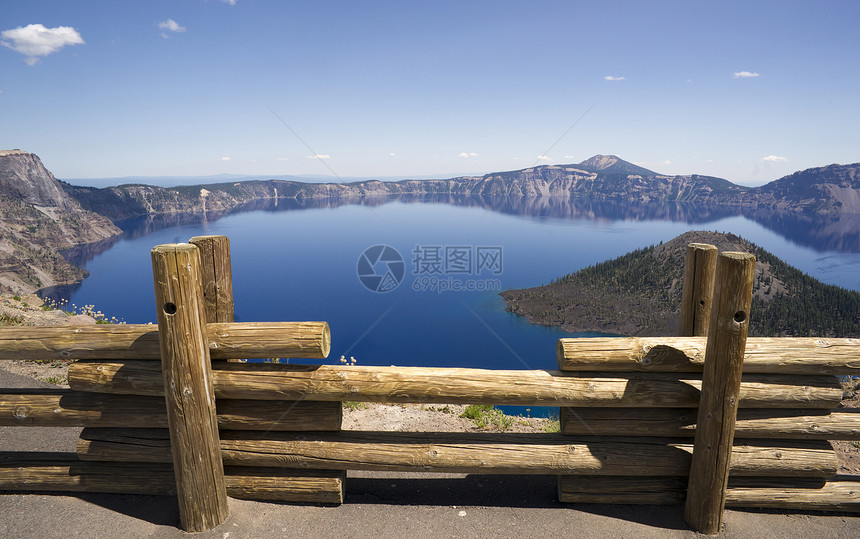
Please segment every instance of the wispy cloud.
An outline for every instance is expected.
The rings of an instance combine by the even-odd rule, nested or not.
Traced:
[[[221,161],[227,162],[231,160],[232,159],[228,156],[223,156],[218,159]]]
[[[789,160],[785,157],[784,157],[773,155],[769,155],[762,158],[763,161],[772,162],[786,162]]]
[[[235,6],[237,0],[221,0],[222,2],[232,6]]]
[[[478,154],[474,152],[461,152],[458,156],[458,157],[463,158],[473,158],[478,156]]]
[[[739,78],[756,78],[761,76],[758,72],[740,71],[733,73],[732,78],[738,79]]]
[[[539,161],[549,161],[553,159],[549,156],[545,155],[539,155],[535,158]]]
[[[47,28],[41,24],[31,24],[24,27],[20,27],[0,32],[0,44],[26,56],[25,63],[32,66],[40,61],[39,56],[46,56],[60,50],[67,45],[76,45],[85,43],[78,31],[72,27],[63,26],[52,28]]]
[[[291,159],[288,157],[277,157],[276,160],[279,161],[288,161]]]
[[[309,155],[305,157],[308,159],[330,159],[330,155],[328,154],[313,154],[315,155]]]
[[[166,39],[169,39],[170,35],[166,32],[178,33],[182,33],[186,31],[187,27],[182,26],[172,19],[170,18],[166,20],[158,23],[158,27],[162,30],[161,36]]]
[[[603,77],[603,80],[610,81],[621,81],[625,80],[625,76],[614,76],[608,75]]]
[[[575,159],[575,156],[571,155],[563,155],[564,159]]]
[[[397,154],[393,152],[389,152],[389,156],[391,157],[395,157],[396,155]]]

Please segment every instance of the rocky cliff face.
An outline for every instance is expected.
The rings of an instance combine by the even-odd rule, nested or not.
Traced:
[[[860,214],[860,163],[848,165],[832,165],[803,170],[782,178],[763,186],[758,190],[760,197],[778,208],[796,211],[813,211],[819,213],[845,213]]]
[[[57,180],[44,166],[36,155],[18,150],[0,151],[0,290],[17,293],[28,293],[44,287],[77,282],[87,275],[85,271],[68,263],[57,251],[79,245],[102,241],[122,232],[106,218],[83,209],[77,201],[68,195]]]

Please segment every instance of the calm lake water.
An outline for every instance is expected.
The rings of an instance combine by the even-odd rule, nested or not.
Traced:
[[[447,199],[447,203],[408,200],[374,201],[374,205],[288,202],[201,221],[200,216],[183,218],[187,223],[143,219],[125,224],[126,234],[102,252],[71,253],[75,262],[84,264],[91,274],[80,286],[59,293],[77,305],[90,304],[129,323],[155,322],[150,249],[157,244],[184,242],[195,235],[224,234],[231,239],[236,321],[326,320],[331,326],[332,348],[328,363],[337,363],[341,355],[354,357],[359,365],[474,367],[505,369],[554,369],[556,339],[571,334],[535,325],[505,311],[499,290],[541,285],[561,275],[697,229],[732,232],[745,237],[820,280],[856,290],[860,289],[860,227],[854,215],[820,220],[773,214],[740,215],[728,210],[670,205],[619,205],[588,201]],[[402,276],[402,282],[390,292],[373,292],[359,278],[357,270],[367,274]],[[364,250],[375,245],[389,245],[402,256],[403,265],[370,255],[367,266],[357,265]],[[435,283],[459,281],[477,290],[441,292],[431,289]]]

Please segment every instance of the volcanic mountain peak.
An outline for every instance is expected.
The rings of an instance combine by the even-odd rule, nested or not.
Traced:
[[[656,176],[657,173],[626,161],[614,155],[596,155],[576,165],[590,172],[598,172],[606,174],[629,174],[647,176]]]

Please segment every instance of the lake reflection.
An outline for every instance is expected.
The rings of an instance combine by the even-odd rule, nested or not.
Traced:
[[[699,207],[682,204],[624,204],[560,198],[516,199],[435,196],[431,197],[390,197],[368,200],[295,200],[261,201],[228,214],[145,217],[121,224],[125,234],[101,245],[78,249],[68,255],[75,263],[84,265],[92,274],[78,286],[53,292],[79,305],[94,304],[99,310],[133,324],[156,321],[149,250],[157,244],[184,242],[195,235],[222,234],[231,237],[236,321],[326,320],[332,332],[331,364],[343,355],[355,357],[359,365],[381,365],[539,369],[554,369],[556,339],[569,335],[557,329],[535,326],[505,310],[498,290],[542,285],[570,272],[652,244],[667,241],[688,230],[705,229],[737,233],[823,281],[860,290],[860,256],[858,252],[856,215],[821,218],[758,213],[746,215],[727,207]],[[401,254],[405,267],[403,282],[389,293],[370,292],[359,279],[357,269],[360,255],[373,245],[388,245]],[[424,253],[458,248],[463,256],[451,274],[426,273]],[[473,291],[441,291],[424,285],[429,277],[483,282],[484,286]],[[500,255],[498,272],[478,266],[479,249],[496,249]],[[472,256],[471,266],[464,266],[466,251]]]

